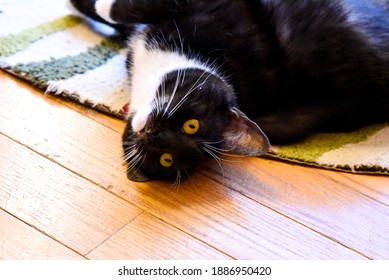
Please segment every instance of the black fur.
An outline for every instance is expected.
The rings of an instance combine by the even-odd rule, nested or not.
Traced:
[[[139,133],[134,134],[131,125],[131,117],[127,124],[123,137],[125,154],[129,152],[128,148],[137,143],[139,150],[147,150],[148,155],[143,163],[148,168],[145,175],[149,179],[171,179],[177,176],[177,169],[181,172],[189,172],[203,162],[206,157],[206,154],[197,143],[210,142],[220,143],[222,134],[229,121],[229,108],[235,104],[235,100],[231,99],[232,96],[228,93],[231,89],[225,86],[225,84],[215,76],[203,76],[199,81],[198,78],[205,72],[197,70],[187,70],[180,86],[181,90],[177,92],[173,100],[172,104],[178,104],[185,94],[195,84],[200,84],[204,83],[203,86],[191,95],[190,106],[181,106],[174,115],[167,120],[168,115],[157,114],[155,111],[148,120],[145,127],[147,134]],[[189,119],[196,119],[200,120],[200,128],[199,132],[192,136],[187,135],[181,132],[183,122]],[[174,90],[177,75],[176,71],[168,74],[165,80],[165,92],[170,95]],[[172,154],[175,159],[172,168],[161,168],[159,161],[159,157],[166,152]],[[180,175],[186,176],[186,173]],[[157,92],[161,93],[162,89]]]
[[[117,22],[115,26],[122,30],[136,23],[149,23],[146,39],[150,46],[154,45],[163,50],[176,50],[190,57],[199,57],[217,67],[233,90],[233,106],[237,106],[252,120],[259,125],[273,144],[297,141],[316,131],[348,131],[367,124],[389,121],[389,0],[234,0],[185,0],[181,1],[165,0],[152,1],[144,0],[117,0],[112,9],[111,18]],[[94,0],[72,0],[73,4],[84,13],[98,20],[103,20],[93,11]],[[183,146],[185,156],[194,157],[185,169],[190,169],[194,162],[201,161],[204,155],[188,155]],[[204,96],[204,103],[212,102],[211,96]],[[214,125],[225,125],[222,119],[217,119]],[[130,136],[125,134],[124,140]],[[220,135],[214,139],[221,139]]]

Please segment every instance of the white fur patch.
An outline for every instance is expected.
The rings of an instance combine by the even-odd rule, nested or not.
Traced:
[[[143,129],[150,114],[153,108],[153,101],[156,97],[157,91],[162,82],[163,77],[167,74],[176,70],[192,68],[200,69],[214,74],[214,71],[199,61],[187,58],[187,57],[176,52],[163,51],[159,49],[148,49],[144,40],[144,36],[140,35],[130,41],[130,46],[133,53],[133,65],[131,79],[131,100],[129,112],[133,117],[132,122],[132,127],[135,132],[138,132]]]
[[[95,10],[98,15],[102,18],[108,22],[113,24],[117,23],[111,17],[111,11],[113,4],[117,1],[115,0],[97,0],[95,3]]]

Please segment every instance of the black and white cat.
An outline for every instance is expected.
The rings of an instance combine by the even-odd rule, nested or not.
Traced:
[[[128,167],[128,176],[131,180],[142,181],[153,179],[179,179],[198,166],[207,158],[226,153],[260,157],[268,151],[270,143],[287,143],[299,140],[316,131],[332,131],[349,130],[372,123],[389,121],[389,0],[157,0],[70,0],[76,9],[91,18],[112,25],[125,35],[129,47],[128,68],[131,91],[129,115],[123,138],[123,146]],[[133,24],[146,24],[141,30],[136,32]]]

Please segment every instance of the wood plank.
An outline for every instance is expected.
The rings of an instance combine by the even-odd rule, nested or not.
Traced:
[[[254,258],[319,258],[323,259],[344,258],[357,259],[363,257],[302,225],[259,204],[253,200],[200,175],[194,175],[191,181],[184,182],[176,193],[170,189],[168,184],[155,182],[143,184],[130,183],[126,178],[124,168],[117,163],[121,161],[120,134],[51,100],[32,93],[28,90],[15,89],[19,93],[7,92],[0,96],[2,107],[0,114],[0,127],[4,133],[75,172],[124,198],[161,219],[232,256],[239,259]],[[14,109],[23,107],[23,113]]]
[[[0,134],[0,208],[8,212],[45,233],[83,255],[89,252],[141,213],[140,209],[102,189],[47,159],[35,153]]]
[[[0,95],[1,110],[0,115],[0,131],[51,159],[70,169],[86,175],[90,178],[96,178],[103,187],[108,188],[111,183],[120,180],[120,184],[132,185],[127,179],[123,161],[121,143],[121,133],[111,133],[115,131],[57,102],[40,91],[26,87],[20,87],[16,81],[0,75],[0,82],[1,88],[6,89]],[[124,122],[121,127],[124,131]]]
[[[3,211],[0,211],[0,259],[9,260],[31,260],[35,259],[44,260],[52,259],[63,260],[68,260],[72,259],[77,260],[85,259],[82,256],[34,229],[30,226],[11,216]]]
[[[149,260],[165,259],[174,260],[200,260],[211,259],[215,260],[230,259],[228,256],[214,249],[209,248],[208,246],[189,235],[182,232],[149,214],[143,213],[100,246],[86,256],[90,259],[113,259],[120,260],[125,259],[140,260],[138,259]]]
[[[353,180],[346,180],[346,175],[340,175],[336,172],[314,168],[303,167],[269,160],[252,158],[246,159],[238,164],[224,164],[224,173],[217,170],[208,173],[215,179],[218,175],[221,183],[251,198],[308,226],[334,239],[348,247],[356,250],[373,259],[389,259],[389,207],[379,202],[382,199],[386,199],[386,193],[383,197],[377,192],[374,199],[364,194],[366,190],[358,183],[358,178],[369,179],[365,176],[355,176]],[[389,184],[389,178],[380,177],[377,181],[385,185]],[[388,190],[384,186],[380,191]],[[376,185],[377,190],[380,185]]]
[[[199,174],[192,174],[192,182],[188,181],[183,182],[178,190],[169,189],[169,183],[162,183],[154,182],[138,186],[138,198],[143,206],[147,208],[151,213],[199,238],[238,259],[360,259],[362,256],[328,239],[304,226],[277,213],[232,190],[225,187]],[[129,199],[134,196],[133,190],[120,187],[114,191]]]
[[[331,179],[339,182],[343,185],[346,185],[354,189],[362,194],[367,196],[389,207],[389,177],[385,176],[361,175],[350,174],[338,172],[337,174],[331,174]],[[329,173],[325,173],[321,173],[328,178]]]
[[[12,75],[5,72],[0,69],[0,82],[4,87],[11,91],[27,91],[38,92],[41,96],[43,93],[45,99],[56,101],[52,104],[58,104],[58,103],[79,113],[86,117],[91,119],[110,128],[119,132],[122,132],[124,127],[124,120],[105,114],[99,112],[93,109],[78,103],[70,101],[64,97],[60,95],[47,94],[37,89],[31,85],[22,81],[18,78]]]
[[[12,120],[12,125],[7,127],[6,125],[2,126],[3,130],[12,135],[18,139],[23,141],[32,148],[38,149],[38,150],[54,160],[61,162],[61,164],[72,167],[78,171],[83,170],[86,165],[81,156],[85,151],[85,146],[88,147],[92,146],[87,143],[83,142],[74,145],[69,156],[61,157],[61,152],[54,152],[53,150],[64,148],[68,150],[65,153],[69,151],[68,147],[57,147],[63,145],[58,137],[59,133],[56,135],[52,133],[52,128],[50,133],[44,130],[38,130],[33,131],[33,137],[26,135],[23,136],[23,130],[26,130],[33,126],[37,123],[43,124],[44,127],[50,127],[50,122],[43,123],[43,119],[36,120],[32,120],[31,123],[25,123],[25,116],[21,115],[19,121]],[[47,112],[51,111],[55,112],[58,107],[57,101],[66,105],[67,105],[64,101],[48,96],[49,95],[43,96],[39,93],[35,96],[30,94],[31,89],[27,86],[22,86],[22,90],[20,90],[20,85],[14,80],[5,79],[2,81],[11,92],[22,92],[25,94],[22,100],[15,95],[11,96],[16,98],[13,101],[14,106],[20,106],[20,102],[26,102],[21,105],[22,107],[26,106],[32,110],[23,113],[26,115],[33,115],[36,109],[35,106],[44,105],[48,107],[38,109]],[[109,180],[117,177],[122,178],[120,182],[127,184],[128,182],[123,168],[122,170],[120,164],[120,176],[116,173],[111,174],[112,177],[107,179],[106,172],[98,172],[105,174],[104,179],[107,183],[102,185],[109,187]],[[71,116],[62,114],[59,118],[70,119],[70,120],[75,119],[74,123],[78,124],[83,118],[78,114],[74,114],[73,109],[74,106],[66,106],[71,108],[73,110],[68,110]],[[74,139],[72,133],[79,133],[77,125],[69,124],[69,128],[76,127],[74,131],[66,127],[62,130],[66,131],[70,130],[69,134],[64,133],[59,136],[63,139],[70,138]],[[104,137],[109,136],[111,130],[98,124],[90,120],[86,120],[86,126],[98,127],[102,127]],[[16,124],[23,127],[19,134],[12,133],[12,127]],[[93,149],[98,151],[102,149],[94,147],[87,151],[89,154],[93,153]],[[87,115],[91,119],[95,120],[96,116],[90,117],[90,110],[86,109]],[[86,168],[96,174],[96,170],[92,169],[89,163]],[[114,143],[120,144],[120,134],[117,134],[118,137]],[[221,256],[219,254],[215,254],[213,249],[209,248],[208,250],[213,254]],[[9,113],[8,117],[12,115],[12,110],[3,114]],[[39,149],[39,146],[43,146],[49,149]],[[55,116],[48,116],[52,120],[56,118]],[[82,159],[79,161],[74,160],[75,157]],[[97,121],[104,124],[99,117]],[[102,119],[107,119],[109,118],[103,115]],[[86,156],[86,160],[90,161],[90,157]],[[121,150],[121,148],[118,144],[117,149],[117,150]],[[201,248],[205,250],[205,246],[199,246]],[[104,146],[112,148],[109,144]],[[76,109],[82,111],[82,107]],[[97,133],[91,133],[94,137]],[[40,142],[44,142],[44,145],[40,145]],[[8,102],[13,102],[9,98]],[[202,253],[206,256],[206,251]],[[76,149],[80,147],[81,151]],[[54,143],[59,143],[59,145],[53,144]],[[66,161],[62,161],[63,157]],[[114,118],[114,123],[117,122]],[[84,127],[81,126],[82,131]],[[111,149],[107,154],[112,151]]]

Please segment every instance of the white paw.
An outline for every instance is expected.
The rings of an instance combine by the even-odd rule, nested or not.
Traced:
[[[111,11],[113,4],[117,1],[115,0],[97,0],[95,3],[95,10],[98,15],[102,18],[109,23],[115,24],[118,23],[114,21],[111,17]]]

